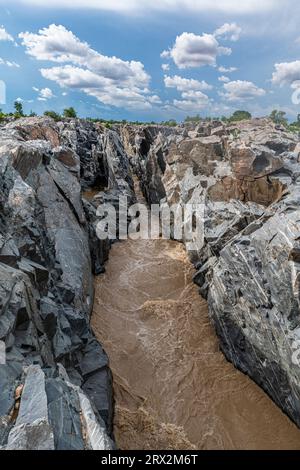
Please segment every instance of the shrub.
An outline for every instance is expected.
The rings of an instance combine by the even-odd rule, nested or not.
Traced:
[[[172,127],[176,127],[177,125],[177,121],[174,119],[170,119],[170,120],[162,122],[161,125]]]
[[[201,118],[199,114],[195,115],[197,116],[188,116],[185,118],[185,122],[187,123],[192,122],[190,123],[200,122],[201,120]]]
[[[74,108],[72,107],[64,109],[63,114],[64,117],[67,118],[77,118],[77,114]]]
[[[283,111],[277,110],[273,110],[270,115],[269,117],[274,123],[278,125],[282,125],[286,127],[288,124],[287,118],[286,117],[286,113]]]
[[[242,110],[238,110],[233,113],[233,115],[229,118],[229,122],[236,122],[244,120],[248,120],[252,118],[252,114],[247,111]]]
[[[59,121],[61,120],[61,116],[57,113],[54,111],[49,110],[44,112],[44,116],[50,117],[51,118],[55,120],[55,121]]]

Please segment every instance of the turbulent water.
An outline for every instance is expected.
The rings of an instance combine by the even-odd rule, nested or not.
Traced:
[[[176,242],[159,239],[153,240],[126,241],[114,244],[107,267],[106,274],[96,279],[96,296],[92,324],[95,332],[109,356],[114,381],[115,403],[114,431],[118,447],[125,450],[137,449],[300,449],[300,431],[250,379],[239,372],[227,362],[218,347],[218,341],[209,321],[207,303],[199,296],[197,287],[192,283],[193,269],[182,245]]]

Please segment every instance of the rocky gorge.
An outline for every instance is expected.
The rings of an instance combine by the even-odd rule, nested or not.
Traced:
[[[300,218],[300,138],[264,118],[229,125],[216,121],[172,128],[160,126],[117,126],[110,130],[88,121],[71,119],[56,123],[51,118],[24,118],[0,126],[0,288],[1,294],[0,341],[5,347],[5,363],[0,365],[0,446],[5,449],[112,449],[116,446],[113,425],[114,414],[123,424],[115,430],[120,443],[120,429],[125,429],[133,416],[118,413],[119,385],[113,400],[113,382],[107,354],[111,337],[102,317],[97,320],[98,304],[94,302],[94,275],[96,279],[97,295],[110,285],[110,296],[101,297],[100,308],[104,311],[114,290],[111,279],[118,283],[118,268],[107,281],[103,275],[110,253],[111,243],[97,238],[97,207],[107,201],[117,206],[120,194],[133,204],[137,196],[134,180],[138,183],[148,204],[193,202],[204,204],[203,243],[189,255],[195,269],[193,282],[199,287],[201,297],[188,294],[190,305],[194,306],[192,328],[210,328],[198,309],[205,309],[202,298],[207,300],[208,314],[219,340],[220,347],[228,361],[258,384],[290,419],[300,428],[300,318],[299,314]],[[294,448],[300,448],[300,433],[282,413],[276,420],[278,429],[283,427]],[[184,312],[185,299],[182,305],[161,305],[160,328],[168,321],[168,312],[173,311],[184,322],[189,314]],[[197,439],[187,441],[185,432],[171,445],[164,426],[164,438],[157,444],[176,448],[200,445]],[[184,265],[178,264],[168,282],[170,287],[174,277],[174,291],[189,289],[190,282],[179,277]],[[197,418],[193,423],[193,435],[213,433],[208,415],[203,422]],[[170,356],[182,353],[191,331],[178,344],[170,341]],[[204,448],[229,446],[228,442],[206,438],[202,443]],[[182,421],[167,424],[184,426],[184,414],[189,405],[184,403],[181,409]],[[210,387],[210,381],[198,383],[196,373],[192,387]],[[133,347],[123,354],[129,370]],[[118,261],[117,247],[122,247],[122,242],[113,245],[112,259]],[[163,280],[169,274],[157,270],[156,284]],[[260,398],[256,394],[248,413],[253,413]],[[149,301],[162,300],[161,295],[151,291]],[[186,386],[184,373],[174,394]],[[131,432],[133,442],[120,444],[134,449],[136,435]],[[154,315],[150,305],[141,316]],[[170,288],[171,297],[163,300],[180,300]],[[195,337],[192,346],[196,348],[202,337]],[[123,290],[131,293],[130,278]],[[272,423],[273,407],[265,420]],[[132,326],[125,320],[122,332]],[[122,349],[122,344],[113,344],[113,350]],[[116,308],[120,311],[123,300],[121,296]],[[94,309],[93,329],[89,323]],[[146,340],[151,344],[151,327]],[[154,434],[162,429],[154,426]],[[133,420],[131,431],[138,424]],[[213,371],[208,366],[207,377]]]

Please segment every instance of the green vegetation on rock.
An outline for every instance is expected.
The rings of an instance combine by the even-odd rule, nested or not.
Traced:
[[[77,113],[73,107],[68,108],[64,109],[63,114],[64,117],[67,118],[77,118]]]
[[[49,110],[44,112],[44,116],[50,117],[51,118],[55,120],[56,121],[60,121],[62,118],[59,114],[54,111]]]

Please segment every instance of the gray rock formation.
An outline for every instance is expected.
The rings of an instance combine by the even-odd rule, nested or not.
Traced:
[[[29,449],[75,449],[112,447],[108,437],[112,432],[112,388],[107,356],[94,337],[89,324],[89,320],[93,305],[93,273],[101,273],[108,255],[109,243],[98,241],[95,232],[95,206],[81,198],[81,188],[102,184],[112,191],[126,191],[130,196],[132,186],[127,157],[116,134],[83,121],[72,120],[57,124],[49,118],[18,119],[0,128],[0,294],[1,302],[0,325],[0,341],[5,343],[6,363],[0,366],[0,446],[10,449],[20,448]],[[16,389],[24,385],[23,394],[16,400]],[[60,366],[65,368],[68,380],[61,376]]]

